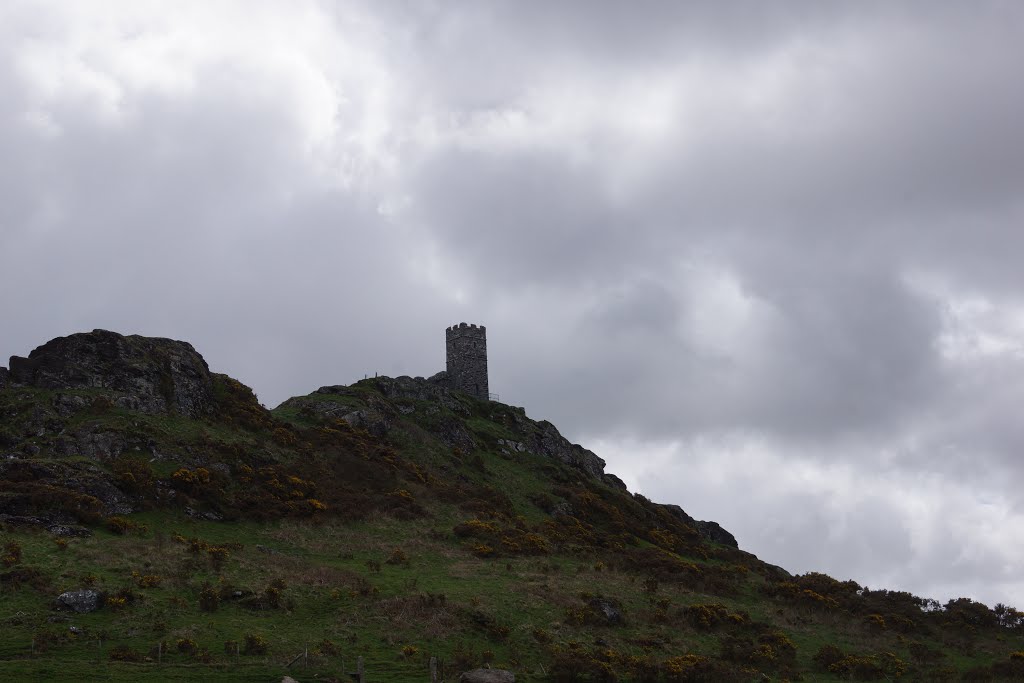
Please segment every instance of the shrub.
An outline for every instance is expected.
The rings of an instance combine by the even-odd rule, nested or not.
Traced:
[[[404,645],[401,650],[402,656],[408,659],[416,655],[419,651],[418,647],[411,645]]]
[[[131,494],[144,495],[152,492],[156,481],[156,476],[149,462],[139,456],[122,455],[114,461],[112,468],[120,488]]]
[[[785,634],[778,631],[773,631],[760,635],[755,642],[745,637],[728,636],[721,643],[721,655],[723,659],[768,670],[791,667],[796,662],[796,647]]]
[[[244,635],[242,654],[249,655],[265,655],[269,650],[269,643],[261,635],[249,633]]]
[[[116,516],[105,519],[105,525],[108,530],[117,535],[125,535],[132,533],[144,534],[148,531],[148,527],[142,524],[137,523],[124,517]]]
[[[263,599],[264,604],[272,608],[280,608],[282,601],[281,597],[282,593],[281,589],[275,586],[269,586],[264,590]]]
[[[831,644],[827,644],[822,646],[812,658],[812,660],[817,670],[822,672],[829,671],[831,666],[843,659],[845,655],[841,649]]]
[[[220,597],[217,590],[207,582],[202,588],[199,595],[199,606],[202,611],[207,612],[213,612],[218,609],[220,601]]]
[[[662,670],[666,678],[671,681],[685,681],[698,680],[698,675],[702,668],[706,667],[709,661],[708,657],[694,654],[686,654],[667,659],[662,665]]]
[[[521,546],[521,551],[525,554],[534,554],[532,555],[547,554],[550,550],[550,544],[545,538],[535,533],[525,533],[518,539]]]
[[[141,654],[137,651],[124,644],[120,644],[111,649],[109,655],[109,659],[113,661],[136,662],[140,662],[143,658]]]
[[[230,557],[230,554],[227,548],[220,546],[212,546],[207,549],[207,553],[211,564],[214,570],[219,571],[224,567]]]
[[[901,633],[910,633],[916,628],[916,624],[913,619],[897,614],[890,614],[885,617],[887,627]]]
[[[44,591],[49,589],[50,583],[46,575],[38,569],[30,567],[18,567],[0,574],[0,587],[9,587],[16,588],[20,586],[27,585],[38,591]]]
[[[796,646],[782,631],[771,631],[758,637],[758,643],[762,646],[767,646],[771,648],[774,654],[772,659],[784,664],[790,665],[796,662]]]
[[[476,543],[471,547],[472,553],[478,557],[485,558],[491,557],[495,555],[495,550],[491,546],[480,543]]]
[[[177,640],[176,647],[177,652],[188,655],[192,655],[197,651],[198,647],[197,642],[188,637]]]
[[[882,615],[878,614],[870,614],[866,616],[865,621],[868,627],[873,630],[880,631],[886,630],[886,622]]]
[[[136,581],[139,588],[154,588],[159,586],[162,582],[162,577],[158,575],[144,575],[140,576],[137,576]]]
[[[10,567],[20,562],[22,558],[22,546],[16,541],[12,540],[5,543],[3,555],[0,558],[0,562],[2,562],[5,567]]]
[[[712,604],[698,604],[689,606],[684,609],[683,613],[688,623],[696,628],[709,630],[726,618],[728,612],[724,605],[716,603]]]
[[[217,493],[216,483],[212,480],[210,471],[202,466],[192,470],[182,467],[172,473],[171,480],[172,485],[175,489],[196,497],[202,497]]]
[[[877,658],[871,656],[857,655],[848,655],[829,666],[829,671],[838,675],[862,681],[881,680],[885,674]]]
[[[118,611],[124,608],[127,603],[127,599],[122,596],[110,595],[105,598],[105,606],[114,611]]]
[[[385,560],[385,564],[392,565],[409,565],[409,559],[406,553],[401,548],[395,548],[387,560]]]

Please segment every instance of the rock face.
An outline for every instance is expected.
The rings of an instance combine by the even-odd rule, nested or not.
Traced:
[[[604,473],[605,461],[594,453],[578,444],[571,443],[560,434],[553,424],[547,421],[536,422],[538,429],[527,442],[530,449],[561,461],[569,465],[577,468],[596,478],[601,478]]]
[[[506,670],[494,669],[476,669],[474,670],[462,673],[459,679],[459,683],[515,683],[515,677],[513,673]]]
[[[118,393],[114,403],[124,408],[154,414],[173,411],[189,417],[201,417],[211,410],[214,402],[211,375],[204,359],[189,343],[167,339],[127,336],[103,330],[57,338],[33,350],[27,358],[11,357],[6,383],[49,389],[95,388],[111,390]]]
[[[682,508],[677,505],[671,504],[663,504],[662,507],[679,520],[693,527],[703,538],[720,544],[729,546],[734,548],[738,548],[738,544],[734,536],[715,522],[711,521],[697,521],[686,513]]]
[[[59,609],[69,610],[80,614],[89,613],[97,610],[100,605],[101,593],[93,589],[80,589],[82,590],[70,591],[61,594],[55,601],[55,606]]]

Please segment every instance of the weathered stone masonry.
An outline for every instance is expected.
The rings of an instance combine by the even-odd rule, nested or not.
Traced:
[[[489,400],[486,339],[486,327],[463,323],[446,328],[446,351],[448,380],[452,388],[463,391],[482,400]]]

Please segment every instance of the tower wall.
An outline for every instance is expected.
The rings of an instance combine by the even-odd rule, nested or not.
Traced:
[[[482,400],[489,400],[486,340],[486,327],[463,323],[446,328],[446,356],[448,377],[452,388],[463,391]]]

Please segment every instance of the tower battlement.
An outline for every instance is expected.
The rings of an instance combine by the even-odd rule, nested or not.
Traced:
[[[446,355],[448,379],[454,389],[460,390],[482,400],[489,400],[486,340],[486,328],[482,325],[462,323],[446,328]]]

